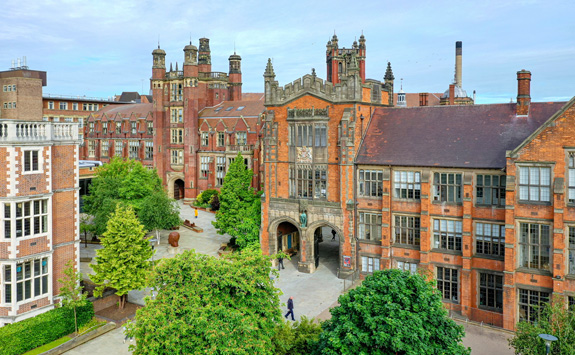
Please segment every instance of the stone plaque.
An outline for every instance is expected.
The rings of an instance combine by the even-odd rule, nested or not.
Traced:
[[[297,147],[297,163],[312,163],[312,148],[310,147]]]

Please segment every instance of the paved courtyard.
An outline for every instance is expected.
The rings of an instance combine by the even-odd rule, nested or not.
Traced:
[[[344,288],[344,281],[337,278],[338,266],[339,239],[331,240],[331,229],[323,228],[324,239],[320,244],[320,263],[316,272],[311,275],[297,272],[298,255],[293,256],[291,260],[284,260],[285,269],[281,270],[279,276],[275,281],[276,285],[283,293],[280,298],[284,315],[286,311],[285,304],[290,296],[294,297],[294,312],[297,320],[303,315],[323,319],[329,318],[329,308],[337,305],[337,300]],[[194,218],[193,209],[180,203],[182,218],[194,222],[204,229],[203,233],[196,233],[182,227],[179,231],[181,236],[178,250],[173,250],[167,242],[169,232],[165,231],[161,234],[160,244],[155,247],[156,253],[154,258],[169,258],[182,251],[194,249],[200,253],[216,256],[218,248],[230,238],[226,235],[218,235],[211,223],[214,219],[214,214],[200,210],[198,220]],[[472,346],[472,355],[512,355],[513,351],[509,350],[507,344],[508,333],[468,324],[466,328],[466,337],[463,342],[467,346]],[[70,351],[66,354],[92,354],[96,355],[129,354],[128,343],[123,343],[124,336],[122,328],[118,328]],[[133,291],[129,293],[129,301],[138,304],[144,304],[143,298],[151,292],[147,289],[142,291]],[[81,257],[94,257],[96,249],[101,246],[89,245],[86,249],[82,243],[81,250]],[[81,272],[85,274],[92,273],[88,262],[81,262]]]

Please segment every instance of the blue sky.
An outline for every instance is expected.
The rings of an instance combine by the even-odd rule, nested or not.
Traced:
[[[0,16],[0,70],[9,70],[12,60],[26,55],[29,69],[48,71],[48,84],[43,93],[62,95],[84,95],[92,97],[107,97],[126,91],[148,92],[152,60],[151,51],[159,44],[167,52],[166,63],[182,63],[184,46],[191,40],[196,46],[200,37],[209,37],[212,54],[212,70],[228,72],[228,56],[235,51],[242,56],[243,92],[263,92],[263,74],[268,58],[272,58],[277,80],[284,85],[315,69],[319,77],[325,78],[325,45],[336,30],[340,47],[348,47],[364,32],[367,49],[366,69],[368,78],[383,80],[387,61],[391,61],[398,91],[401,77],[405,92],[444,92],[453,79],[455,41],[463,41],[463,88],[470,94],[476,89],[478,103],[508,102],[517,95],[516,71],[523,69],[532,71],[531,95],[534,101],[568,100],[575,95],[575,20],[575,1],[513,1],[509,0],[461,1],[376,1],[230,1],[134,1],[82,0],[41,1],[4,0]]]

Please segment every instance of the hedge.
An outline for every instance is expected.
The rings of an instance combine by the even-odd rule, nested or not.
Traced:
[[[75,332],[74,308],[60,307],[38,315],[32,318],[26,319],[16,323],[6,325],[0,328],[0,355],[18,355],[53,341],[69,334]],[[91,302],[86,302],[85,304],[76,308],[78,324],[78,328],[89,322],[94,316],[94,310]]]
[[[209,204],[211,199],[214,195],[218,195],[219,193],[217,190],[213,189],[207,189],[198,195],[196,199],[196,202],[200,204]]]

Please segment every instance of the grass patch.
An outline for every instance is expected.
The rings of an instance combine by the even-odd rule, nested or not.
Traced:
[[[92,320],[83,326],[79,328],[78,335],[82,335],[87,332],[92,331],[106,324],[108,322],[104,321],[100,321],[95,316]]]
[[[54,341],[37,348],[27,352],[22,355],[37,355],[52,349],[72,339],[68,336],[64,336],[64,337],[58,339]]]

